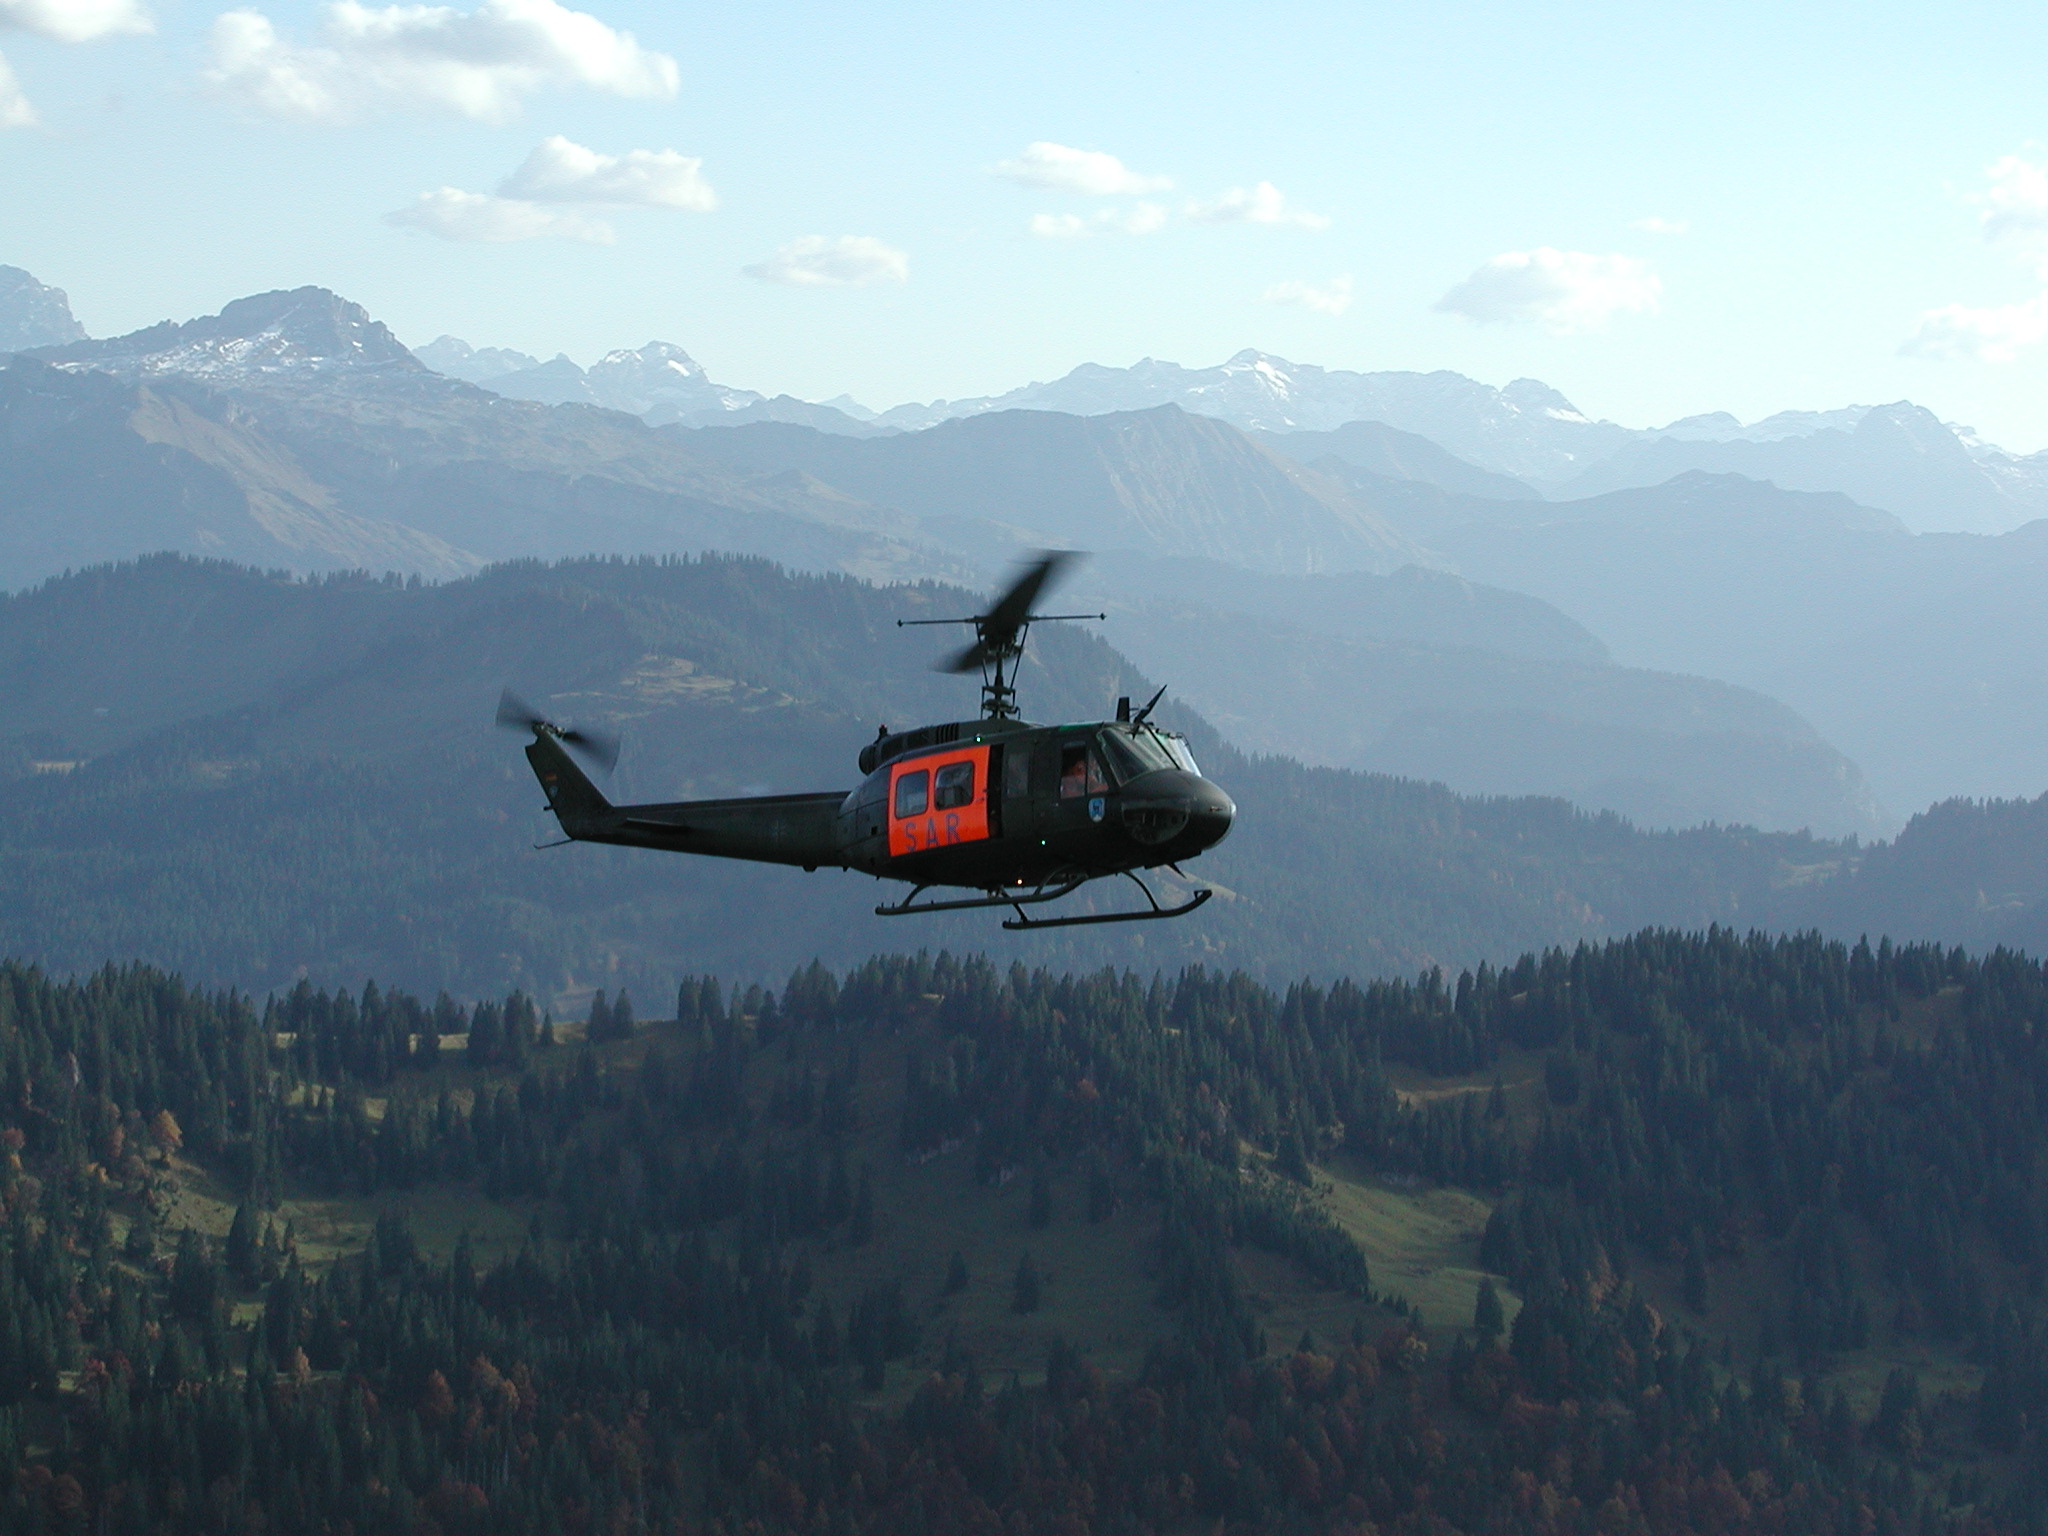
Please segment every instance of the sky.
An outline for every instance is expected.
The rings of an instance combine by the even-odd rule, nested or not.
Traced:
[[[448,7],[156,0],[0,0],[0,259],[62,288],[94,336],[209,312],[246,293],[318,283],[358,301],[414,346],[443,335],[582,362],[657,338],[683,345],[722,383],[819,400],[847,393],[871,406],[996,393],[1091,362],[1213,364],[1246,347],[1332,368],[1454,370],[1493,384],[1534,376],[1564,391],[1587,414],[1641,427],[1718,409],[1743,417],[1909,398],[2016,451],[2048,450],[2048,8],[2016,5],[1212,5],[1208,3],[684,6],[605,0],[458,0]]]

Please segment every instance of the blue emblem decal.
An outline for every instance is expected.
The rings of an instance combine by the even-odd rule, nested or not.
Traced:
[[[1105,816],[1106,801],[1105,797],[1098,796],[1090,799],[1088,810],[1092,822],[1101,822]]]

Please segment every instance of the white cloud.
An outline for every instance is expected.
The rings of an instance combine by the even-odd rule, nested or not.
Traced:
[[[1923,311],[1916,333],[1900,346],[1903,355],[1935,359],[1970,358],[1993,363],[2012,362],[2022,349],[2048,341],[2048,290],[2016,304],[1981,307],[1955,303]],[[1982,233],[1988,242],[2006,246],[2048,284],[2048,167],[2019,155],[2005,155],[1986,168],[1987,188],[1971,199],[1981,205]]]
[[[1955,303],[1925,312],[1918,330],[1900,349],[1905,355],[1932,358],[1970,357],[1993,363],[2012,362],[2022,348],[2048,340],[2048,292],[2021,303],[1992,308],[1973,308]]]
[[[1353,298],[1353,282],[1349,274],[1342,274],[1321,285],[1295,280],[1278,283],[1266,289],[1262,296],[1262,302],[1278,304],[1297,304],[1312,311],[1332,315],[1342,314],[1351,305]]]
[[[1097,215],[1098,222],[1108,222],[1126,234],[1139,235],[1151,233],[1164,226],[1168,218],[1168,211],[1164,205],[1140,200],[1123,213],[1106,212]]]
[[[1186,214],[1194,221],[1206,223],[1249,223],[1273,226],[1291,226],[1314,230],[1328,228],[1329,218],[1288,206],[1286,196],[1270,181],[1261,181],[1251,188],[1232,188],[1210,203],[1189,203]]]
[[[671,151],[635,150],[619,156],[600,154],[559,135],[544,140],[492,196],[447,186],[421,196],[414,204],[386,216],[388,223],[425,230],[452,240],[500,243],[552,236],[609,244],[617,238],[611,225],[582,213],[550,205],[589,204],[712,211],[717,205],[715,193],[701,175],[701,160]]]
[[[1656,312],[1663,283],[1641,260],[1621,255],[1598,255],[1541,247],[1534,250],[1502,253],[1486,263],[1437,301],[1436,310],[1463,315],[1479,323],[1536,320],[1557,333],[1569,333],[1602,326],[1616,312]]]
[[[616,236],[609,225],[577,212],[546,207],[532,201],[481,194],[445,186],[420,197],[414,204],[385,216],[388,223],[422,230],[446,239],[464,242],[507,243],[552,236],[603,244],[612,243]]]
[[[148,13],[133,0],[0,0],[0,26],[25,30],[55,41],[73,43],[89,41],[119,33],[147,33],[154,29]]]
[[[1037,214],[1029,222],[1030,232],[1042,238],[1057,239],[1083,239],[1099,230],[1108,230],[1136,236],[1152,233],[1164,226],[1168,219],[1168,211],[1163,205],[1141,200],[1125,208],[1104,208],[1087,218],[1074,214]]]
[[[2037,164],[2017,155],[2007,155],[1986,170],[1991,185],[1978,199],[1984,205],[1983,230],[1988,241],[2017,243],[2027,258],[2041,264],[2043,278],[2048,278],[2048,165]]]
[[[759,280],[807,287],[838,286],[861,286],[884,281],[907,281],[908,265],[907,254],[868,236],[805,236],[785,246],[769,259],[743,268],[744,273]]]
[[[1029,225],[1030,232],[1037,237],[1052,239],[1073,239],[1086,238],[1090,232],[1088,222],[1077,215],[1071,214],[1050,214],[1043,213],[1032,216]]]
[[[120,33],[144,33],[154,30],[149,14],[134,0],[0,0],[0,28],[25,31],[56,42],[81,43]],[[40,120],[4,55],[0,57],[0,129],[35,126]]]
[[[1173,186],[1170,178],[1145,175],[1129,170],[1116,156],[1096,151],[1085,151],[1047,141],[1033,142],[1016,158],[994,166],[991,173],[1035,189],[1070,192],[1090,196],[1137,195],[1166,190]]]
[[[515,117],[526,95],[541,88],[578,86],[626,97],[671,97],[678,91],[678,69],[672,57],[643,48],[633,36],[550,0],[486,0],[469,13],[437,5],[364,6],[356,0],[338,0],[328,7],[320,44],[303,46],[284,41],[266,16],[252,9],[219,15],[212,28],[212,61],[205,77],[215,91],[270,115],[311,122],[345,122],[385,106],[441,108],[488,123]]]
[[[0,129],[34,126],[39,120],[35,110],[22,91],[8,61],[0,54]]]
[[[1655,216],[1649,216],[1633,221],[1631,227],[1647,233],[1663,235],[1684,235],[1690,232],[1690,221],[1683,219],[1671,220]]]
[[[701,175],[702,160],[669,150],[634,150],[619,156],[598,153],[557,134],[544,140],[499,188],[499,196],[536,202],[584,202],[659,207],[708,212],[718,207],[715,192]]]

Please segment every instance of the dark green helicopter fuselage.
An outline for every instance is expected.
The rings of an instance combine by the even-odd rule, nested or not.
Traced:
[[[1051,726],[989,718],[880,737],[861,752],[862,784],[847,792],[621,806],[608,803],[545,728],[525,749],[565,833],[569,838],[815,868],[843,868],[927,886],[952,886],[992,892],[1087,879],[1180,863],[1213,846],[1227,834],[1236,811],[1228,795],[1201,775],[1180,738],[1138,720]]]

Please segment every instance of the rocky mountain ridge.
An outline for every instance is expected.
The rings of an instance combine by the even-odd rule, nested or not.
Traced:
[[[0,353],[72,342],[86,338],[85,328],[73,317],[65,291],[43,284],[23,269],[0,265]]]

